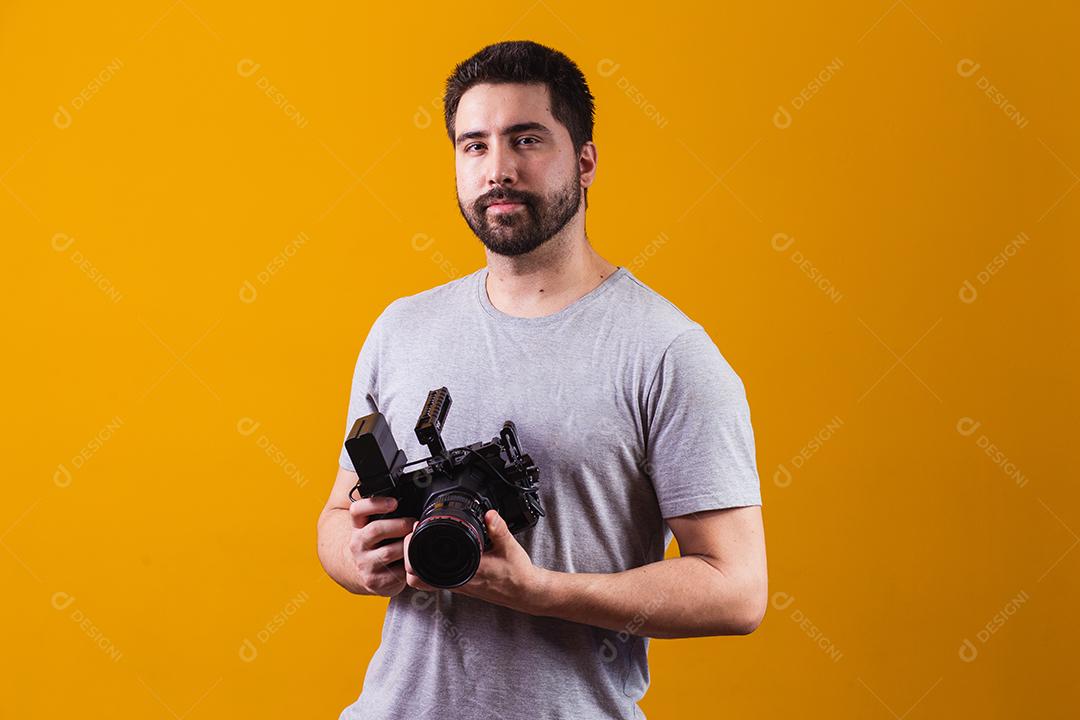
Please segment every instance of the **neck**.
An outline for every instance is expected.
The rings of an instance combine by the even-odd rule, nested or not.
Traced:
[[[584,232],[583,219],[584,213],[579,213],[560,232],[531,252],[524,255],[509,257],[486,251],[488,271],[486,289],[492,305],[503,313],[519,317],[540,317],[556,313],[591,291],[618,268],[595,252]]]

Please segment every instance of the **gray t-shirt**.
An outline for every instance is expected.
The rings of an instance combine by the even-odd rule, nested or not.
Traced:
[[[357,417],[379,410],[386,417],[394,437],[411,462],[429,456],[413,431],[428,391],[446,385],[453,400],[442,432],[447,449],[494,439],[507,418],[515,423],[521,447],[540,469],[540,500],[546,513],[535,526],[515,536],[537,566],[563,572],[614,573],[661,560],[673,535],[663,519],[711,509],[761,504],[752,427],[743,384],[702,327],[621,266],[588,294],[558,312],[541,318],[519,318],[494,308],[485,290],[486,266],[466,276],[389,304],[374,323],[355,365],[346,432]],[[534,718],[580,720],[645,717],[637,704],[649,686],[648,639],[634,634],[648,614],[679,589],[647,599],[621,632],[552,618],[527,615],[446,590],[429,593],[407,588],[389,601],[379,647],[370,661],[359,698],[342,712],[341,720],[502,719]],[[340,466],[354,470],[342,448]]]

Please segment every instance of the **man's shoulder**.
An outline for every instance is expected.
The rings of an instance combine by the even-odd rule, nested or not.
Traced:
[[[618,304],[622,320],[625,327],[639,337],[662,349],[668,345],[676,338],[690,330],[704,328],[696,321],[669,299],[634,275],[628,268],[624,268],[625,273],[612,299]]]
[[[643,356],[651,358],[652,373],[648,376],[654,378],[662,366],[686,378],[704,378],[718,386],[737,388],[742,392],[742,380],[723,354],[710,332],[667,298],[628,272],[623,291],[624,297],[618,299],[630,310],[630,321],[640,327],[639,336]]]
[[[411,294],[402,296],[389,303],[383,311],[380,318],[384,322],[400,323],[426,319],[436,319],[458,304],[468,301],[474,278],[482,269],[452,279],[439,285]]]

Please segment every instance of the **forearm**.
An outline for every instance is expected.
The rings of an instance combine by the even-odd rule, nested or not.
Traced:
[[[556,572],[538,568],[537,590],[523,610],[531,614],[549,616],[640,636],[667,638],[746,634],[756,628],[764,611],[762,600],[766,592],[753,580],[726,573],[701,556],[688,555],[656,562],[621,572],[606,574]]]
[[[336,582],[350,592],[356,594],[367,594],[360,582],[356,565],[351,561],[348,549],[348,542],[352,524],[348,510],[337,508],[331,508],[323,511],[318,522],[317,552],[320,561],[329,576]]]

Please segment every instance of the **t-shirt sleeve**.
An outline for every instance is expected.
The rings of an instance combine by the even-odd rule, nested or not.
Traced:
[[[374,321],[358,355],[353,374],[349,404],[339,457],[339,465],[344,469],[355,472],[355,468],[344,447],[344,441],[357,418],[376,412],[378,408],[378,371],[382,328],[386,310]]]
[[[674,339],[663,354],[646,398],[647,416],[647,468],[664,518],[708,510],[761,504],[760,485],[757,469],[755,443],[744,385],[705,330],[699,326],[684,331]]]

